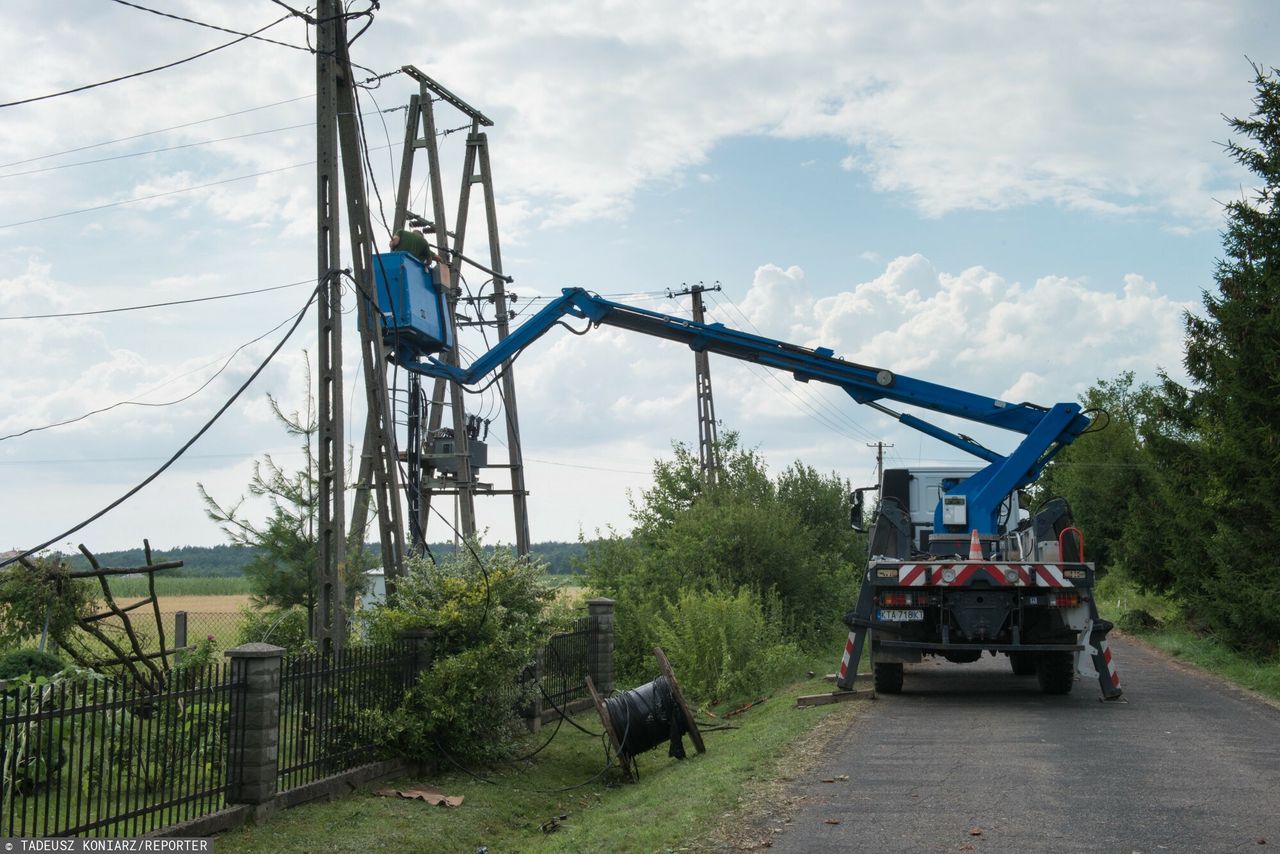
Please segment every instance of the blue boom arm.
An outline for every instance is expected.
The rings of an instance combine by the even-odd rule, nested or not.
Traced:
[[[706,324],[610,301],[578,288],[569,288],[467,368],[449,365],[432,356],[414,364],[401,360],[409,370],[466,384],[476,383],[512,359],[568,316],[687,344],[692,350],[718,354],[788,372],[799,382],[817,381],[839,386],[857,402],[872,407],[913,428],[986,461],[989,465],[954,488],[949,494],[966,496],[970,526],[988,534],[997,532],[999,506],[1012,491],[1033,482],[1054,454],[1088,428],[1090,420],[1076,403],[1059,403],[1048,409],[1028,403],[1014,404],[844,360],[825,348],[810,349],[731,329],[719,323]],[[1008,455],[1001,455],[963,436],[912,415],[891,410],[882,400],[905,404],[1024,434],[1022,441]],[[935,530],[967,533],[958,526],[943,525],[941,504],[935,512]]]

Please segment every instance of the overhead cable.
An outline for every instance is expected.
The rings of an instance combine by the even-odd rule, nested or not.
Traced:
[[[48,319],[107,314],[211,301],[280,290],[311,283],[310,279],[270,287],[163,302],[83,311],[10,316],[0,316],[0,321]]]
[[[132,399],[117,402],[85,413],[75,417],[28,429],[0,437],[0,442],[38,432],[72,424],[86,419],[94,415],[103,413],[127,405],[151,408],[160,408],[178,404],[190,399],[207,387],[228,368],[236,356],[243,350],[274,332],[290,320],[291,315],[260,335],[240,345],[228,356],[219,368],[194,390],[176,399],[162,402],[148,402]],[[173,381],[169,380],[141,394],[148,394]]]
[[[207,183],[103,204],[15,222],[0,224],[0,230],[30,224],[137,203],[199,190],[278,173],[315,164],[314,159],[281,167],[233,177]],[[381,150],[380,146],[370,150]]]
[[[116,3],[156,15],[227,33],[241,36],[305,52],[313,53],[315,52],[307,47],[249,34],[238,31],[150,8],[124,0],[112,0]]]
[[[314,128],[314,121],[250,132],[241,134],[174,145],[89,160],[85,160],[17,172],[0,174],[0,179],[42,173],[84,165],[90,165],[124,159],[191,148],[200,146],[305,128]],[[379,111],[382,112],[393,112],[407,109],[403,105]]]
[[[242,42],[288,19],[291,16],[284,16],[267,25],[231,41],[173,62],[110,79],[48,94],[36,96],[0,104],[0,108],[16,106],[76,93],[123,81],[178,66]]]
[[[72,535],[113,510],[135,495],[161,475],[206,433],[266,368],[295,332],[322,288],[328,283],[322,280],[314,289],[287,332],[246,380],[204,424],[200,429],[157,469],[136,485],[97,512],[63,532],[35,546],[25,550],[0,562],[2,568],[32,555]]]
[[[197,147],[205,145],[248,138],[304,128],[314,127],[314,121],[213,139],[204,140],[93,159],[78,161],[16,172],[0,174],[0,179],[43,173],[79,166],[89,165],[142,156]]]
[[[195,120],[175,125],[118,138],[85,145],[11,162],[0,164],[0,168],[6,168],[119,143],[211,122],[272,108],[313,98],[316,94],[310,93],[300,96],[240,110]]]

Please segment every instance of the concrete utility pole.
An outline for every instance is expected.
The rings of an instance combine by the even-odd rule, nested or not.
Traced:
[[[697,350],[695,354],[699,435],[699,459],[704,482],[713,487],[718,480],[721,465],[719,455],[717,424],[715,416],[708,356],[704,350]],[[700,283],[675,293],[668,291],[669,298],[686,295],[692,295],[694,322],[705,323],[705,316],[702,295],[705,291],[721,291],[720,283],[708,288]]]
[[[344,566],[345,562],[344,511],[345,480],[343,422],[342,340],[340,222],[338,203],[337,66],[334,58],[339,22],[323,11],[317,27],[316,82],[318,299],[317,414],[318,444],[318,509],[316,598],[311,635],[324,654],[340,650],[346,635]]]
[[[338,0],[320,0],[317,13],[319,35],[328,38],[317,47],[318,79],[333,90],[345,193],[352,260],[352,277],[355,287],[368,413],[359,487],[364,489],[362,508],[359,493],[351,531],[358,532],[356,548],[363,548],[364,515],[367,511],[368,489],[372,489],[377,503],[382,562],[388,599],[395,595],[395,583],[403,571],[403,526],[396,442],[386,374],[387,353],[381,339],[376,291],[371,268],[372,238],[364,180],[359,121],[342,7]],[[337,230],[336,207],[332,206],[331,228]],[[340,350],[331,357],[340,364]],[[330,202],[337,198],[330,190]]]

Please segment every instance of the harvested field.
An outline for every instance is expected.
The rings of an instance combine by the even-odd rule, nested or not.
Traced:
[[[248,594],[228,595],[190,595],[166,596],[162,594],[159,598],[162,613],[167,615],[179,611],[186,611],[190,613],[221,614],[238,614],[241,608],[251,603],[251,598]],[[123,606],[138,601],[138,598],[122,599],[118,602]]]

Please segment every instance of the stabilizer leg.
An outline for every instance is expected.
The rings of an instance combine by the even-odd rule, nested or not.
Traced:
[[[847,691],[853,689],[853,685],[868,633],[867,624],[871,622],[874,593],[873,587],[869,579],[864,578],[857,603],[853,611],[846,614],[844,621],[850,628],[836,682],[838,688]]]
[[[1104,700],[1118,700],[1123,694],[1118,671],[1115,667],[1106,637],[1114,624],[1099,617],[1095,602],[1090,602],[1090,609],[1093,622],[1088,643],[1093,665],[1097,673],[1100,687]]]

